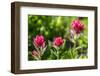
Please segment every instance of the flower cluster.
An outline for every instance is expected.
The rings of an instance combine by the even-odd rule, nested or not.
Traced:
[[[37,59],[39,59],[40,55],[41,57],[44,51],[43,50],[45,47],[45,40],[43,35],[37,35],[34,39],[33,37],[33,42],[34,46],[37,46],[35,48],[38,50],[33,50],[32,52],[32,56]],[[63,37],[55,37],[53,43],[53,45],[58,47],[62,45],[64,42],[62,38]]]
[[[40,35],[36,35],[35,39],[34,37],[33,40],[33,45],[35,46],[35,50],[32,51],[32,55],[35,59],[40,60],[41,60],[42,55],[43,55],[47,48],[45,37],[41,34]],[[78,19],[77,19],[73,21],[71,25],[71,30],[70,28],[71,35],[75,36],[73,35],[78,34],[79,34],[83,32],[84,28],[84,24]],[[54,47],[57,51],[53,51],[51,49],[51,53],[52,52],[55,54],[55,57],[56,55],[58,60],[59,58],[59,51],[60,47],[64,44],[64,38],[63,38],[60,36],[56,37],[55,37],[52,42],[52,47],[55,46],[56,46],[56,48]]]

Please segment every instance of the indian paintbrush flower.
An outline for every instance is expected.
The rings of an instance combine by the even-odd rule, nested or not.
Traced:
[[[57,37],[55,38],[54,39],[53,44],[56,46],[61,46],[64,42],[65,41],[61,38],[63,37]]]
[[[73,21],[72,24],[72,29],[74,29],[76,33],[77,34],[81,33],[84,29],[84,24],[78,19],[77,19]]]
[[[45,47],[45,40],[43,35],[37,35],[34,39],[33,37],[33,41],[37,47]]]
[[[34,56],[38,57],[39,55],[39,53],[35,50],[32,51],[32,55],[34,58]]]

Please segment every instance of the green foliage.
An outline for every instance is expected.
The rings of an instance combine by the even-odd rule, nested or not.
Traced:
[[[84,59],[88,57],[87,55],[88,51],[87,52],[88,46],[88,18],[86,17],[82,17],[66,16],[52,16],[36,15],[28,15],[28,60],[38,60],[36,59],[32,56],[32,52],[35,48],[36,51],[36,48],[33,43],[33,38],[37,36],[36,35],[42,34],[45,38],[46,46],[45,50],[42,56],[41,55],[41,60],[48,60],[65,59]],[[71,24],[74,19],[78,19],[76,18],[80,18],[80,20],[84,23],[85,27],[85,29],[83,33],[77,38],[77,35],[75,39],[71,39],[70,36],[69,29],[71,29]],[[54,43],[52,43],[54,38],[58,36],[60,36],[64,39],[64,43],[61,47],[57,48],[53,47],[52,44]]]

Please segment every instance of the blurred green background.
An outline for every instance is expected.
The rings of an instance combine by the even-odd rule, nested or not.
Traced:
[[[83,22],[85,26],[84,35],[85,36],[82,36],[79,40],[80,45],[83,44],[84,44],[84,45],[87,49],[88,45],[87,47],[88,42],[87,44],[88,40],[87,41],[88,37],[87,39],[88,35],[88,17],[82,17],[68,16],[53,16],[39,15],[28,15],[28,52],[29,52],[28,56],[28,60],[32,60],[32,58],[31,53],[33,49],[35,49],[32,43],[33,36],[34,37],[36,37],[36,35],[41,34],[45,37],[46,43],[48,40],[52,41],[54,37],[59,36],[61,36],[63,39],[67,34],[68,36],[68,31],[71,27],[71,25],[72,21],[78,18]]]

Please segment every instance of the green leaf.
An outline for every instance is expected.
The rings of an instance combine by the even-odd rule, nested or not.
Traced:
[[[87,56],[83,55],[82,55],[78,58],[83,59],[87,59]]]
[[[51,49],[50,48],[51,54],[55,54],[53,55],[57,56],[57,53]]]
[[[42,55],[43,55],[47,48],[47,46],[45,46],[42,51]]]

